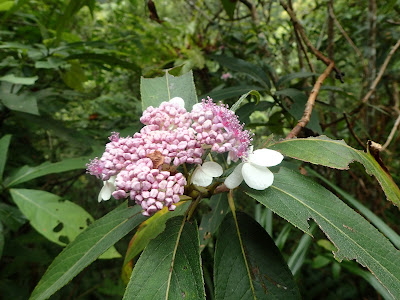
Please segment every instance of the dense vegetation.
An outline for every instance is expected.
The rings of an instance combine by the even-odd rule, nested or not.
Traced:
[[[247,94],[236,114],[255,133],[254,146],[260,149],[268,145],[286,155],[284,167],[307,176],[328,189],[363,216],[386,236],[395,250],[400,249],[399,194],[397,186],[400,182],[400,135],[398,131],[400,121],[399,78],[400,58],[399,1],[285,1],[244,0],[198,1],[47,0],[43,1],[4,1],[0,2],[0,181],[0,295],[8,299],[27,299],[55,257],[84,229],[120,204],[119,200],[97,203],[101,182],[85,173],[85,164],[93,157],[100,156],[111,132],[117,131],[123,136],[131,135],[141,128],[139,117],[142,112],[141,77],[151,78],[165,75],[165,70],[177,77],[192,71],[198,99],[209,97],[232,106],[243,94]],[[271,236],[293,274],[303,299],[391,299],[391,295],[369,271],[347,256],[334,254],[336,247],[312,220],[308,231],[300,224],[289,223],[275,210],[248,192],[237,191],[236,208],[252,216]],[[132,231],[96,260],[50,299],[122,299],[134,264],[123,259],[135,231]],[[326,164],[312,146],[302,158],[286,149],[278,141],[287,137],[302,117],[307,102],[318,79],[322,79],[310,120],[293,135],[299,138],[326,136],[335,140],[344,140],[346,144],[361,151],[345,155],[345,146],[336,148],[337,160],[329,161],[331,153],[326,152]],[[215,239],[218,227],[201,254],[207,299],[215,299],[213,269]],[[199,225],[211,209],[228,209],[227,201],[219,207],[207,200],[200,203],[195,218]],[[399,274],[394,274],[393,290],[400,291]],[[129,256],[135,263],[141,250]],[[392,262],[400,268],[400,260]],[[239,214],[239,221],[248,220]]]

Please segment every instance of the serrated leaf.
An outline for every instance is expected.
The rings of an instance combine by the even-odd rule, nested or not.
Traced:
[[[64,246],[70,241],[74,240],[93,220],[92,216],[79,206],[74,203],[67,200],[63,200],[57,195],[43,191],[27,189],[10,189],[11,196],[18,207],[27,218],[32,226],[41,234],[54,243]]]
[[[293,103],[289,106],[283,104],[288,111],[296,120],[300,120],[302,118],[305,108],[307,102],[307,98],[305,94],[301,91],[293,88],[288,88],[276,92],[276,95],[286,96],[292,99]],[[311,115],[310,120],[306,127],[311,129],[316,132],[322,132],[322,130],[319,123],[319,119],[317,114],[315,110],[313,110]]]
[[[3,174],[5,166],[7,160],[7,156],[9,145],[11,140],[11,136],[9,133],[8,135],[4,135],[0,140],[0,182],[1,182],[3,178]]]
[[[178,299],[205,299],[204,283],[202,274],[198,234],[196,223],[185,222],[184,217],[176,217],[171,219],[167,222],[165,231],[161,233],[158,237],[151,241],[139,258],[132,273],[131,279],[125,292],[124,299],[169,299],[173,300]]]
[[[365,168],[368,174],[375,176],[380,184],[388,199],[393,202],[396,206],[400,207],[400,190],[391,177],[378,163],[371,154],[355,149],[349,146],[342,140],[333,140],[325,136],[313,137],[303,139],[291,139],[280,141],[270,146],[271,149],[276,150],[287,156],[312,163],[342,170],[349,169],[349,165],[354,161],[360,162]]]
[[[211,58],[215,60],[220,64],[234,71],[243,73],[251,77],[255,80],[262,84],[263,88],[270,90],[271,86],[270,80],[262,68],[256,65],[250,63],[244,60],[233,57],[226,56],[222,55],[212,55]]]
[[[36,97],[30,94],[23,94],[19,95],[1,92],[0,93],[0,98],[2,102],[5,106],[11,110],[23,112],[35,115],[39,115],[39,114]]]
[[[47,299],[66,284],[87,266],[95,260],[108,249],[146,219],[141,213],[141,207],[137,205],[133,207],[126,207],[126,202],[119,207],[93,223],[61,252],[54,260],[45,273],[31,295],[30,300]]]
[[[255,220],[243,213],[237,213],[237,224],[231,213],[226,216],[220,227],[216,245],[214,265],[215,299],[301,299],[300,295],[290,271],[279,251],[271,238],[267,233]]]
[[[52,163],[46,162],[36,167],[24,166],[19,169],[13,174],[4,180],[4,185],[7,187],[11,187],[19,184],[45,175],[64,172],[74,170],[80,169],[84,169],[86,164],[88,161],[88,157],[81,157],[77,158],[66,159],[56,163]]]
[[[180,76],[173,76],[166,71],[164,77],[148,78],[141,77],[141,82],[140,86],[143,110],[150,106],[157,107],[163,102],[171,99],[175,97],[180,97],[184,99],[186,110],[190,111],[192,109],[193,105],[197,103],[197,97],[193,79],[193,75],[192,71]]]
[[[16,76],[13,74],[10,74],[0,77],[0,81],[5,81],[13,84],[28,85],[33,85],[38,78],[38,76],[28,77],[20,77]]]
[[[226,193],[219,193],[221,194],[213,195],[210,199],[209,204],[211,208],[211,212],[203,216],[199,228],[200,251],[202,251],[208,243],[213,234],[215,234],[223,220],[229,209]]]
[[[400,297],[400,252],[374,227],[367,221],[341,201],[333,194],[313,181],[297,173],[283,168],[275,175],[273,186],[263,191],[247,190],[246,193],[257,201],[263,204],[288,221],[305,232],[309,234],[308,219],[312,218],[324,232],[338,250],[334,253],[337,260],[353,259],[370,270],[386,288],[396,300]]]
[[[310,72],[295,72],[297,73],[293,73],[286,75],[282,76],[278,81],[276,85],[278,87],[284,83],[285,83],[294,79],[301,78],[305,78],[318,75],[318,74]]]
[[[126,264],[140,253],[148,244],[150,240],[158,236],[165,229],[166,221],[171,218],[184,214],[191,202],[192,201],[181,201],[176,204],[176,209],[173,211],[169,211],[167,207],[165,207],[141,224],[133,237],[130,242],[125,256],[124,265]]]

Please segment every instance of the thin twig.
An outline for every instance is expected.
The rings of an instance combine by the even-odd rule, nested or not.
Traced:
[[[382,150],[384,150],[388,147],[392,140],[396,132],[398,127],[400,124],[400,114],[399,114],[391,131],[386,142],[385,143],[382,147]]]
[[[364,75],[367,76],[368,72],[367,67],[365,63],[365,60],[362,53],[361,52],[349,36],[339,22],[336,17],[332,8],[332,7],[329,6],[329,12],[330,16],[334,21],[339,30],[353,49],[362,62]]]
[[[398,87],[397,82],[393,82],[393,91],[394,105],[393,107],[396,112],[397,112],[398,116],[393,127],[394,128],[392,128],[387,140],[383,146],[382,145],[382,150],[384,150],[388,147],[392,140],[395,134],[400,123],[400,118],[399,95],[399,91]]]
[[[303,128],[307,125],[310,119],[313,108],[316,98],[323,83],[326,78],[327,78],[334,68],[334,62],[331,62],[326,69],[319,77],[316,82],[313,88],[307,101],[303,115],[301,119],[288,135],[286,138],[289,139],[297,136],[301,130]]]
[[[346,114],[343,114],[347,125],[349,130],[352,135],[363,149],[365,150],[366,148],[365,143],[362,142],[360,138],[356,135],[353,129],[353,127],[350,123]]]
[[[393,55],[399,47],[400,45],[400,40],[397,41],[397,42],[392,48],[389,53],[380,69],[378,74],[374,81],[372,83],[367,94],[363,97],[362,102],[362,103],[366,103],[374,92],[386,69]]]
[[[332,61],[313,46],[307,36],[304,29],[297,18],[296,15],[292,9],[282,0],[280,0],[280,3],[285,10],[286,10],[290,17],[292,21],[294,27],[299,33],[307,47],[317,58],[323,62],[329,67]],[[336,78],[343,82],[343,78],[342,78],[344,75],[338,68],[333,65],[333,68],[336,73]]]

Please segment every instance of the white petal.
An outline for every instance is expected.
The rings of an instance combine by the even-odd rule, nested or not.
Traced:
[[[243,166],[242,170],[242,174],[245,181],[248,186],[254,189],[259,190],[263,190],[267,188],[272,185],[274,179],[274,175],[273,174],[268,168],[264,167],[260,167],[253,165],[249,163],[247,163]]]
[[[282,154],[274,150],[268,149],[259,149],[249,154],[248,159],[249,162],[256,165],[265,167],[269,167],[277,165],[281,163],[284,157]]]
[[[229,189],[233,189],[240,185],[240,184],[243,180],[242,172],[242,168],[245,163],[240,163],[234,170],[225,180],[225,184]]]
[[[192,175],[191,182],[196,185],[203,187],[205,187],[209,186],[212,182],[213,178],[205,173],[203,171],[201,167],[199,167],[198,166]]]
[[[178,97],[175,97],[169,100],[170,103],[178,104],[180,107],[184,108],[185,104],[184,100],[182,98]]]
[[[106,201],[110,199],[111,197],[112,192],[116,189],[115,188],[114,184],[107,181],[106,182],[105,180],[104,185],[101,190],[98,197],[98,202],[101,202],[102,200]]]
[[[223,170],[221,166],[217,163],[209,161],[208,162],[204,162],[201,168],[204,173],[212,177],[218,177],[222,175],[223,174]]]

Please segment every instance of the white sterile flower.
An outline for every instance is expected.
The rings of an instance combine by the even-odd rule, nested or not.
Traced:
[[[275,166],[281,163],[284,158],[282,154],[276,151],[268,149],[260,149],[255,151],[250,150],[248,156],[245,161],[239,164],[234,170],[226,179],[224,183],[229,189],[233,189],[240,185],[244,178],[244,180],[249,187],[258,190],[263,190],[267,188],[272,185],[274,179],[274,175],[267,167]]]
[[[104,184],[99,194],[98,198],[98,202],[110,200],[112,194],[115,190],[115,183],[114,185],[115,180],[115,176],[111,176],[109,180],[105,181],[103,181],[103,185]]]
[[[178,104],[180,107],[184,108],[185,104],[184,100],[180,97],[175,97],[169,100],[170,103]]]
[[[223,170],[221,166],[217,163],[213,162],[204,162],[203,165],[197,167],[193,173],[191,179],[191,183],[202,187],[206,187],[210,185],[213,181],[213,177],[218,177],[222,175],[223,174]]]

